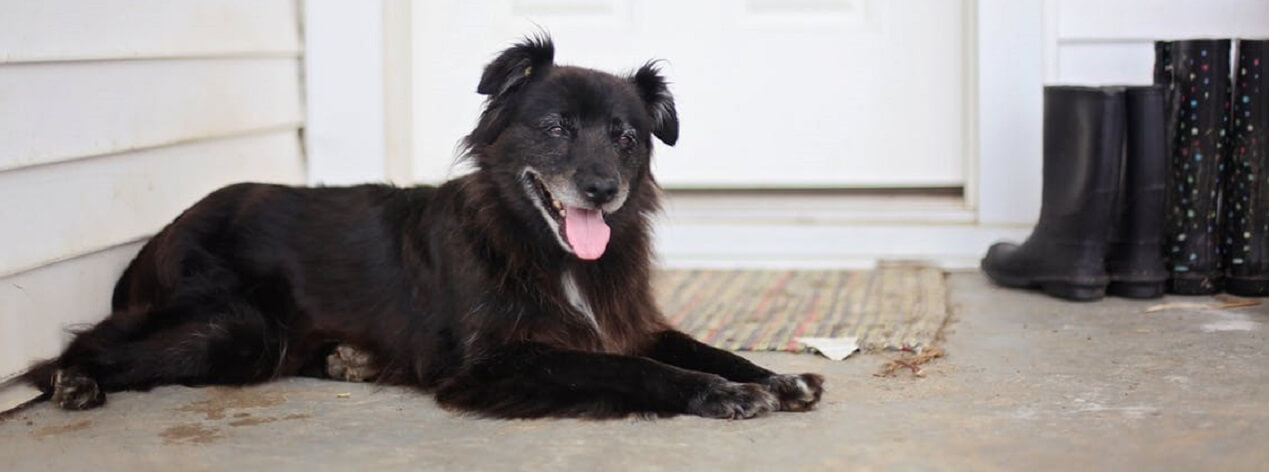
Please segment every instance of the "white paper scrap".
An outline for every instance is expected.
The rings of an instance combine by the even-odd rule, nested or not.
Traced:
[[[812,348],[828,358],[837,361],[845,359],[855,352],[859,350],[858,341],[857,337],[851,336],[845,337],[828,338],[818,337],[802,337],[796,338],[797,341]]]

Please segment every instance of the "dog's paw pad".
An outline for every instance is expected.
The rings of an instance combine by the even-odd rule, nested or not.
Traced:
[[[787,374],[775,375],[763,381],[764,385],[778,397],[780,402],[780,411],[806,411],[811,409],[819,402],[823,392],[824,378],[817,374],[804,373],[806,374]]]
[[[96,381],[85,375],[73,371],[59,370],[54,374],[53,387],[53,393],[50,400],[60,408],[68,410],[82,410],[94,408],[105,403],[105,395],[99,387]]]
[[[373,363],[373,358],[369,352],[359,350],[349,345],[341,344],[327,356],[326,373],[333,379],[355,382],[362,382],[370,380],[379,374],[379,368]]]
[[[708,388],[689,403],[689,412],[704,417],[728,419],[749,419],[776,410],[779,406],[779,400],[772,392],[760,385],[749,383],[721,382]]]

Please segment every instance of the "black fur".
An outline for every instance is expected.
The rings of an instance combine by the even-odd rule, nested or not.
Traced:
[[[437,187],[394,188],[375,184],[343,188],[303,188],[241,183],[218,190],[183,213],[145,245],[117,282],[111,316],[77,336],[61,357],[34,366],[25,377],[65,409],[101,406],[108,392],[144,389],[163,384],[246,384],[317,371],[336,344],[368,353],[380,383],[413,386],[433,393],[442,406],[497,417],[579,416],[584,417],[687,413],[713,417],[746,418],[774,410],[806,410],[819,401],[822,379],[815,374],[779,375],[672,330],[655,305],[651,291],[649,217],[658,209],[658,190],[648,169],[654,136],[669,145],[678,140],[678,117],[666,82],[651,62],[627,77],[554,64],[551,39],[541,36],[513,46],[487,66],[477,91],[488,96],[487,106],[466,143],[477,171]],[[599,209],[612,234],[601,256],[585,261],[550,207],[557,197],[572,211]],[[568,279],[575,283],[577,296],[569,297]]]

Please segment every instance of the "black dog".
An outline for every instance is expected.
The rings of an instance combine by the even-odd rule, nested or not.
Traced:
[[[163,384],[249,384],[313,370],[430,390],[442,406],[498,417],[663,415],[684,413],[721,418],[747,418],[775,410],[807,411],[820,400],[823,379],[816,374],[779,375],[671,329],[655,305],[651,291],[649,217],[658,209],[658,189],[649,171],[652,136],[672,146],[678,138],[678,117],[664,78],[651,62],[627,77],[553,63],[553,44],[546,38],[529,39],[505,51],[486,68],[477,90],[489,100],[466,144],[477,171],[439,186],[402,189],[373,184],[346,188],[302,188],[244,183],[218,190],[187,210],[146,244],[116,284],[110,318],[79,334],[59,358],[34,366],[25,377],[65,409],[86,409],[104,404],[106,392],[144,389]]]

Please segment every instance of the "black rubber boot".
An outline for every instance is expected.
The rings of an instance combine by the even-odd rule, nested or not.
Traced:
[[[1164,106],[1165,96],[1163,86],[1127,87],[1125,95],[1126,110],[1125,151],[1121,182],[1116,203],[1113,230],[1107,254],[1107,269],[1110,280],[1107,290],[1110,295],[1133,298],[1155,298],[1163,295],[1169,274],[1165,267],[1162,250],[1166,178],[1169,166],[1165,144],[1166,140]]]
[[[1220,263],[1218,216],[1221,166],[1225,163],[1229,148],[1224,144],[1230,86],[1230,40],[1186,40],[1157,45],[1157,77],[1168,90],[1168,109],[1170,166],[1165,223],[1165,241],[1167,265],[1170,275],[1168,290],[1173,293],[1191,295],[1212,294],[1221,290],[1222,274]]]
[[[982,270],[998,285],[1021,288],[1039,288],[1049,295],[1069,300],[1088,301],[1103,298],[1109,281],[1105,265],[1109,231],[1122,160],[1125,106],[1123,88],[1050,87],[1044,89],[1043,172],[1041,213],[1035,229],[1024,244],[995,243],[981,262]]]
[[[1268,292],[1267,239],[1268,228],[1267,202],[1270,197],[1267,192],[1267,106],[1266,83],[1267,40],[1239,40],[1236,58],[1230,124],[1228,134],[1231,152],[1224,181],[1222,210],[1224,219],[1223,258],[1225,269],[1225,290],[1234,295],[1264,297]]]

